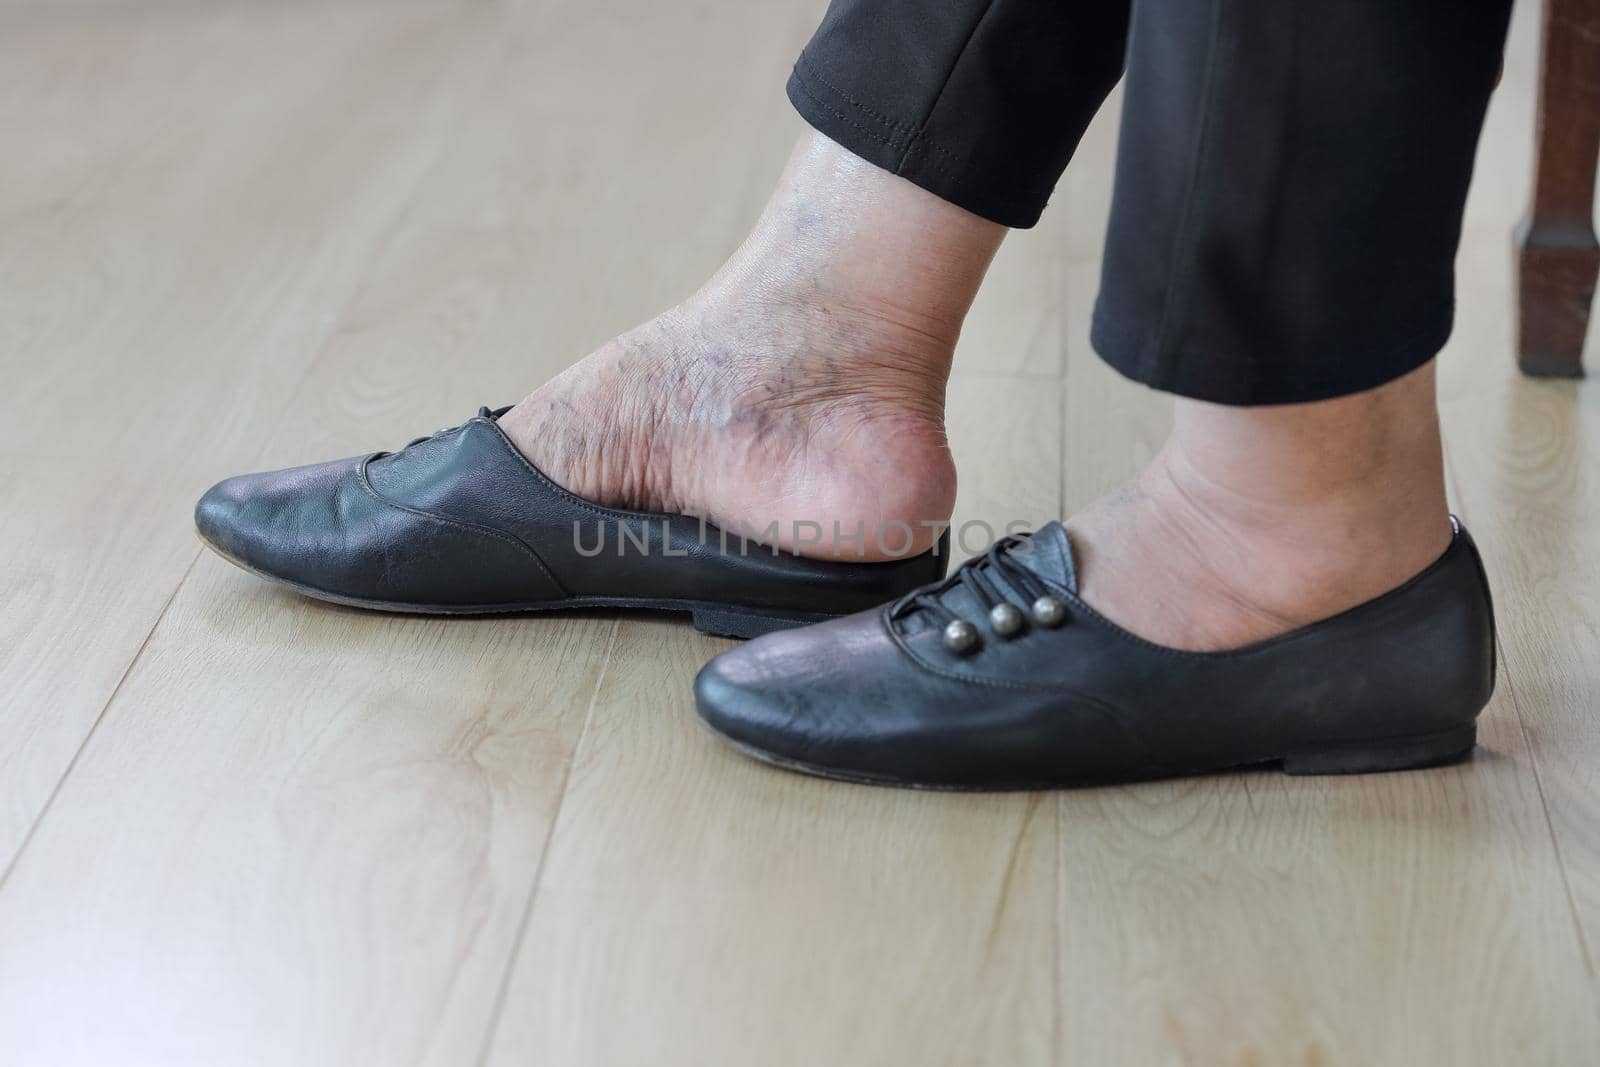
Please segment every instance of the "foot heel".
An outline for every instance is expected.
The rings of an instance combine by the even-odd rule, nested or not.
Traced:
[[[1420,768],[1454,763],[1470,754],[1476,742],[1476,723],[1455,729],[1431,734],[1366,741],[1345,742],[1304,749],[1285,756],[1282,761],[1282,772],[1292,775],[1322,775],[1368,773]]]
[[[781,630],[793,628],[824,620],[830,616],[797,614],[766,613],[733,607],[692,608],[692,618],[695,629],[709,635],[746,639]]]

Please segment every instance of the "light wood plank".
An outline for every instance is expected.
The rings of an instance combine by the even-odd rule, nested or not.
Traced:
[[[601,616],[518,620],[397,619],[336,610],[285,595],[205,555],[182,588],[0,895],[0,1062],[461,1063],[478,1052],[615,623]],[[761,50],[746,46],[773,10],[723,11],[710,30],[675,13],[561,4],[512,20],[487,53],[462,61],[481,73],[435,143],[436,156],[310,371],[282,367],[288,414],[258,464],[292,463],[383,447],[516,396],[605,336],[656,310],[729,251],[760,205],[752,191],[775,176],[799,124],[780,125],[779,36]],[[639,181],[638,142],[691,114],[716,138],[750,147],[710,180],[702,160],[672,157]],[[743,59],[719,78],[643,78],[695,49]],[[614,123],[557,107],[609,83]],[[533,100],[534,121],[506,100]]]
[[[1514,218],[1527,197],[1532,158],[1531,115],[1537,5],[1524,5],[1505,79],[1514,86],[1519,106],[1492,109],[1479,166],[1499,180],[1475,185],[1470,209],[1477,223],[1469,228],[1458,267],[1460,291],[1454,359],[1442,368],[1442,415],[1460,509],[1483,548],[1495,595],[1504,665],[1501,697],[1514,713],[1524,768],[1537,784],[1547,835],[1561,863],[1562,887],[1572,911],[1572,940],[1583,958],[1587,983],[1564,991],[1564,1004],[1582,996],[1600,1010],[1600,722],[1594,714],[1600,683],[1600,567],[1593,552],[1600,524],[1600,396],[1593,383],[1536,381],[1523,378],[1514,367],[1513,259],[1498,223]],[[1592,323],[1587,352],[1600,352],[1599,316]]]
[[[1062,794],[1060,1004],[1065,1060],[1074,1063],[1581,1063],[1600,1043],[1588,998],[1588,975],[1563,892],[1563,869],[1545,823],[1538,781],[1513,708],[1516,664],[1482,722],[1483,750],[1470,765],[1436,771],[1345,779],[1292,780],[1267,772]],[[1465,248],[1462,324],[1444,362],[1493,357],[1509,372],[1509,347],[1499,341],[1506,318],[1508,204],[1526,158],[1515,116],[1523,103],[1526,34],[1519,32],[1507,81],[1489,123],[1468,232],[1496,235]],[[1144,462],[1165,432],[1167,402],[1118,381],[1082,346],[1068,356],[1066,502],[1080,506]],[[1089,300],[1103,215],[1073,225],[1082,258],[1073,285],[1074,311]],[[1075,184],[1074,214],[1105,210],[1110,157],[1097,152]],[[1470,497],[1483,469],[1450,436],[1452,469]],[[1492,285],[1475,284],[1491,260],[1496,266]],[[1592,774],[1587,803],[1574,814],[1594,816]]]
[[[498,1018],[489,1062],[664,1063],[960,1062],[997,1050],[1004,1062],[1046,1062],[1051,1054],[1052,812],[1034,798],[951,798],[845,787],[787,776],[738,756],[695,725],[689,686],[701,663],[728,644],[665,625],[627,621],[574,768],[569,793]],[[963,474],[955,523],[974,552],[1012,518],[1035,524],[1057,515],[1055,384],[1063,296],[1059,232],[1012,237],[994,271],[1020,284],[988,286],[968,320],[950,389],[952,438]],[[1028,456],[1027,473],[1008,457]]]
[[[1015,795],[981,797],[873,789],[799,777],[750,761],[697,727],[689,686],[701,663],[728,644],[659,624],[627,621],[575,762],[567,795],[497,1027],[490,1063],[1045,1063],[1052,1058],[1054,808],[1048,797]],[[952,385],[952,437],[966,482],[955,523],[984,522],[999,530],[1012,517],[1035,523],[1057,512],[1055,389],[1032,381],[981,377]],[[965,343],[984,352],[983,337],[970,335]]]
[[[907,794],[800,779],[742,759],[696,727],[687,687],[703,659],[726,646],[672,621],[591,617],[460,621],[376,617],[302,602],[203,556],[189,576],[188,504],[215,476],[388,446],[518,395],[595,344],[675,300],[718,263],[757,212],[799,127],[781,100],[782,73],[822,10],[821,0],[350,4],[270,6],[129,0],[67,5],[0,1],[0,133],[27,146],[0,173],[0,494],[0,752],[0,871],[118,683],[122,685],[0,893],[0,1062],[7,1063],[627,1063],[1589,1063],[1600,1044],[1600,737],[1590,713],[1600,681],[1600,576],[1590,544],[1600,515],[1600,417],[1591,387],[1517,381],[1510,356],[1509,231],[1527,186],[1534,4],[1521,3],[1506,75],[1486,129],[1461,258],[1461,316],[1441,373],[1452,490],[1488,556],[1507,663],[1476,761],[1453,769],[1345,780],[1293,780],[1265,773],[1035,797]],[[951,387],[952,433],[963,475],[958,521],[1055,518],[1134,472],[1164,436],[1171,401],[1119,379],[1086,350],[1117,128],[1114,107],[1098,119],[1041,229],[1010,238],[969,321]]]
[[[1501,698],[1519,731],[1517,755],[1538,789],[1544,816],[1529,831],[1554,843],[1574,921],[1566,934],[1582,957],[1591,1005],[1600,1008],[1596,969],[1600,943],[1600,726],[1594,713],[1600,684],[1600,578],[1594,559],[1595,531],[1600,528],[1600,398],[1589,388],[1570,383],[1515,380],[1510,364],[1498,373],[1500,392],[1460,398],[1445,407],[1446,426],[1458,470],[1463,514],[1487,552],[1490,577],[1495,589],[1504,665]],[[1570,1003],[1577,990],[1567,989],[1563,999]]]
[[[388,226],[437,146],[438,102],[466,70],[451,57],[472,25],[457,7],[294,9],[201,6],[156,11],[146,20],[0,16],[0,127],[8,144],[27,145],[0,168],[0,370],[9,385],[0,399],[0,490],[8,501],[0,520],[0,867],[3,873],[197,551],[185,515],[210,472],[239,467],[256,454]]]
[[[575,621],[386,618],[307,604],[207,556],[166,616],[0,899],[0,1062],[23,1064],[316,1064],[462,1062],[477,1048],[510,940],[615,623],[602,617]]]
[[[1058,209],[1047,213],[1033,230],[1016,232],[1002,245],[966,320],[954,370],[955,376],[982,375],[1038,378],[1042,383],[1059,381],[1064,369],[1067,325],[1067,257],[1060,253],[1067,247],[1071,213]],[[1065,201],[1065,189],[1055,199]]]

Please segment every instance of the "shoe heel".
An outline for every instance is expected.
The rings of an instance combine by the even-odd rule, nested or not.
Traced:
[[[692,608],[693,624],[696,630],[715,636],[746,639],[823,620],[831,616],[766,613],[731,607]]]
[[[1476,727],[1474,723],[1463,727],[1431,734],[1366,741],[1345,742],[1304,749],[1284,756],[1280,769],[1288,775],[1323,775],[1369,773],[1421,768],[1453,763],[1467,756],[1476,744]]]

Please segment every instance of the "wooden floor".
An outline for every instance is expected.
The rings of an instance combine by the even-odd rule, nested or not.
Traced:
[[[697,728],[688,689],[696,667],[724,646],[677,621],[606,616],[461,621],[373,616],[296,599],[199,550],[188,510],[220,476],[383,448],[515,398],[605,338],[683,295],[727,253],[753,218],[801,125],[781,98],[786,69],[820,13],[821,0],[305,0],[0,0],[0,834],[0,1065],[297,1065],[1596,1064],[1600,1046],[1600,385],[1521,381],[1511,367],[1510,230],[1527,193],[1537,12],[1524,1],[1483,146],[1462,255],[1459,323],[1441,371],[1452,493],[1486,553],[1499,600],[1504,672],[1469,765],[1404,775],[1292,780],[1271,772],[1056,794],[955,797],[826,784],[754,765]],[[1042,226],[1010,238],[966,330],[950,395],[965,522],[1068,513],[1136,468],[1162,438],[1169,404],[1101,367],[1085,344],[1116,138],[1114,107],[1094,127]]]

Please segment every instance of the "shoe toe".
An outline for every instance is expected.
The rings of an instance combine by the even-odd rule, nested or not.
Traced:
[[[355,473],[352,460],[232,477],[216,484],[201,497],[195,508],[195,525],[202,539],[223,556],[246,567],[281,579],[317,585],[323,577],[317,567],[325,568],[339,544],[348,539],[346,498]]]
[[[698,713],[712,729],[757,756],[807,769],[853,777],[868,765],[860,761],[880,741],[879,731],[893,724],[873,711],[885,706],[884,696],[869,679],[884,677],[896,654],[884,631],[878,610],[761,637],[716,657],[701,670],[694,683]]]
[[[694,689],[697,708],[701,716],[713,730],[738,743],[766,750],[786,747],[783,732],[784,715],[781,710],[778,688],[762,682],[745,653],[751,650],[752,642],[715,658],[704,666],[695,678]]]
[[[194,514],[196,528],[202,539],[224,555],[237,558],[246,558],[245,547],[257,539],[251,536],[250,522],[247,516],[252,484],[259,476],[247,475],[226,479],[211,487],[197,502]]]

